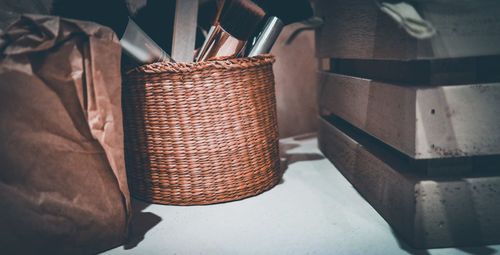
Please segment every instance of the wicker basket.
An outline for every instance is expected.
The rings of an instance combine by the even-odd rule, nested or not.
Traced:
[[[275,186],[281,178],[279,164],[278,139],[273,69],[274,57],[266,55],[257,57],[198,63],[155,63],[137,68],[127,73],[124,79],[123,98],[125,126],[125,142],[128,180],[132,196],[153,203],[184,205],[209,204],[230,201],[256,195]]]

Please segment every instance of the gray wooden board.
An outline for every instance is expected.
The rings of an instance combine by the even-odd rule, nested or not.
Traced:
[[[172,57],[175,61],[180,62],[192,62],[194,53],[195,45],[196,33],[198,10],[198,0],[176,0],[176,10],[175,15],[172,48]]]
[[[324,25],[316,32],[317,57],[324,58],[389,59],[430,59],[493,55],[500,54],[500,1],[492,0],[475,1],[463,0],[450,1],[446,0],[418,1],[415,7],[421,16],[433,24],[437,31],[436,35],[430,39],[419,40],[410,36],[395,22],[384,13],[380,11],[373,0],[315,0],[315,14],[325,20]]]
[[[462,85],[436,86],[408,86],[379,82],[371,80],[325,72],[318,72],[318,98],[320,113],[324,115],[334,114],[338,116],[387,144],[415,159],[445,158],[500,154],[500,83],[493,83]]]
[[[367,139],[349,127],[340,123],[336,123],[320,118],[319,147],[325,155],[362,195],[393,228],[400,235],[411,245],[418,248],[430,248],[456,246],[464,246],[500,243],[500,203],[500,176],[468,176],[448,178],[434,178],[420,175],[408,170],[408,166],[403,157],[393,153],[371,139]]]

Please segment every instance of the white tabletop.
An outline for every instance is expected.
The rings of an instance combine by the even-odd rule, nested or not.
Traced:
[[[234,202],[205,206],[176,206],[150,205],[134,200],[134,207],[139,213],[134,222],[134,240],[128,245],[109,250],[105,254],[268,254],[453,254],[500,254],[500,245],[470,248],[457,248],[422,250],[413,250],[397,238],[387,223],[356,191],[351,185],[322,154],[317,147],[317,139],[313,134],[300,137],[281,139],[281,146],[289,162],[281,184],[258,196]]]

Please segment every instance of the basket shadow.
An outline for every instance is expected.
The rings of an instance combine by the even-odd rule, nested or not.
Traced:
[[[300,146],[299,144],[291,143],[293,144],[287,143],[280,143],[280,158],[281,178],[279,184],[285,183],[283,177],[287,170],[288,170],[288,166],[298,162],[318,160],[324,159],[324,155],[317,153],[288,153],[288,151]]]
[[[132,198],[131,200],[132,216],[130,222],[129,234],[126,242],[123,246],[124,249],[127,250],[135,248],[144,238],[146,233],[158,224],[162,219],[161,217],[153,213],[149,212],[143,212],[143,210],[151,204]]]

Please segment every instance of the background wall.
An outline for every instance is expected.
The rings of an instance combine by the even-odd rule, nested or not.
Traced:
[[[273,48],[272,52],[276,57],[276,62],[274,66],[276,85],[276,91],[280,137],[287,137],[305,133],[314,132],[317,130],[316,80],[317,61],[314,56],[314,31],[308,31],[303,32],[289,45],[284,45],[284,42],[294,30],[301,26],[300,24],[293,24],[286,27],[281,34]]]

